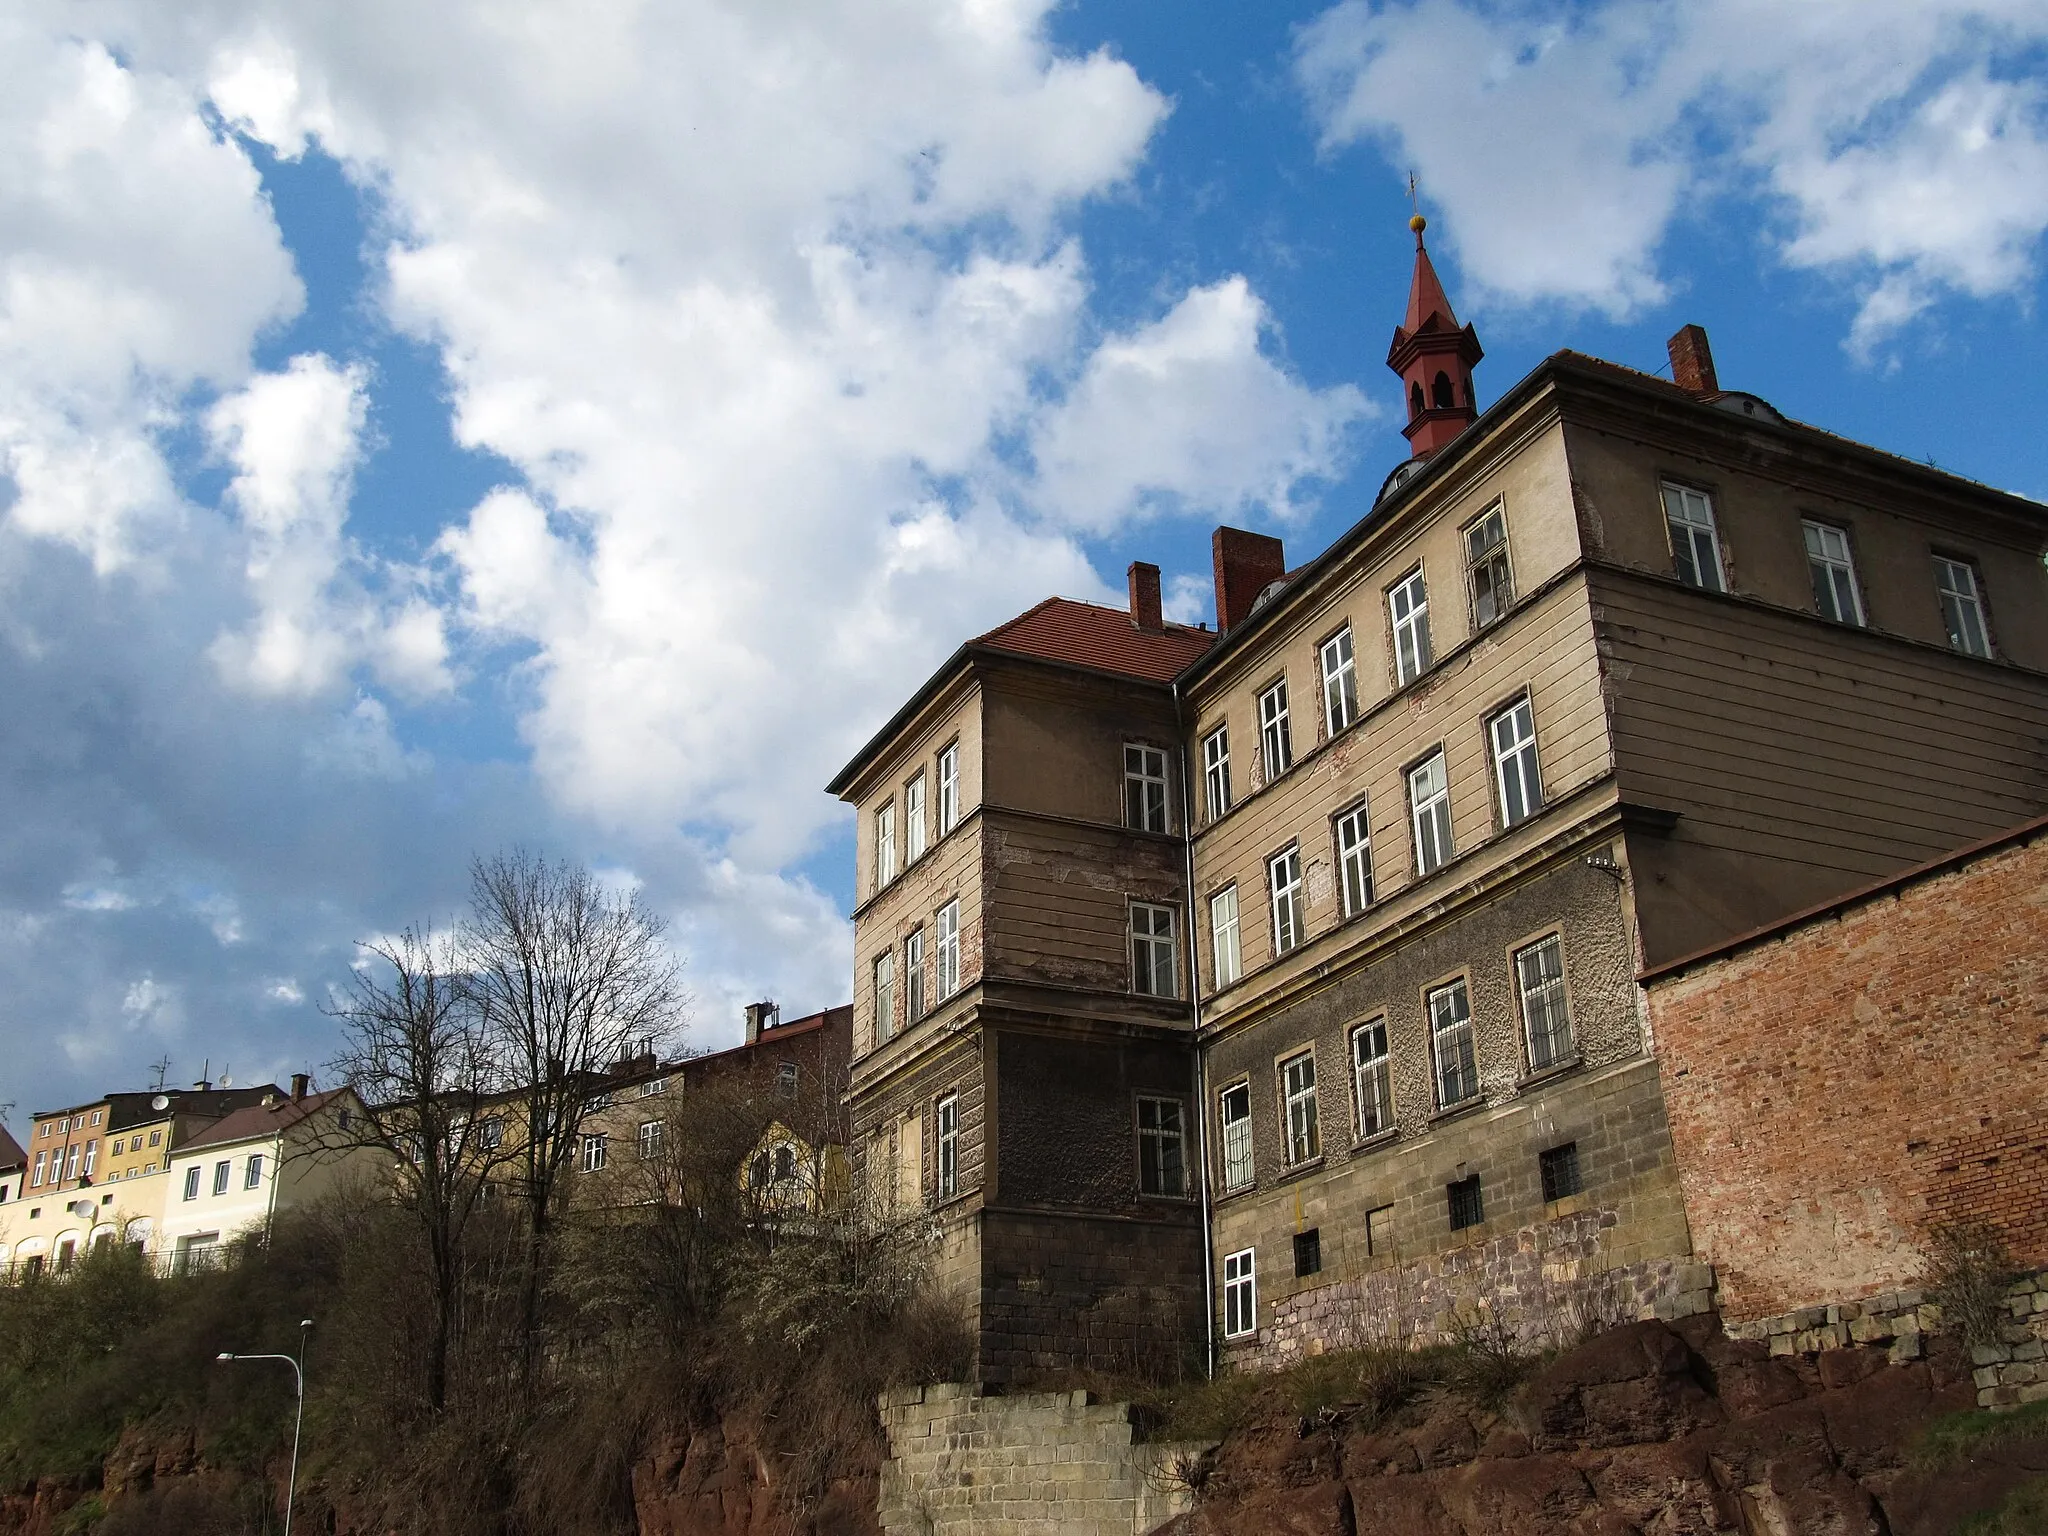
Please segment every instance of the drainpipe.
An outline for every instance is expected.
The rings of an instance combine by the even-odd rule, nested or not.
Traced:
[[[1189,985],[1193,1019],[1193,1068],[1198,1140],[1205,1318],[1205,1377],[1213,1380],[1216,1364],[1214,1265],[1211,1213],[1209,1133],[1205,1066],[1201,1045],[1202,1020],[1196,914],[1197,899],[1193,850],[1194,803],[1190,794],[1189,754],[1179,681],[1171,687],[1176,725],[1176,751],[1182,815],[1182,834],[1186,889]]]

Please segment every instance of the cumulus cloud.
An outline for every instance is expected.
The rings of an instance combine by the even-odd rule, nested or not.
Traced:
[[[1664,243],[1712,198],[1762,195],[1773,207],[1777,258],[1838,276],[1860,296],[1848,344],[1864,354],[1947,289],[1985,298],[2029,282],[2048,217],[2048,88],[2026,63],[2048,40],[2048,13],[2031,0],[1819,0],[1793,7],[1738,0],[1674,7],[1643,0],[1613,0],[1579,9],[1471,0],[1342,0],[1299,34],[1296,67],[1328,148],[1371,141],[1397,164],[1419,170],[1428,196],[1450,212],[1442,228],[1473,280],[1508,301],[1555,300],[1626,315],[1664,296]]]

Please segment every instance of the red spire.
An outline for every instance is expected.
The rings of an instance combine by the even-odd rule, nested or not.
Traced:
[[[1427,221],[1418,213],[1410,221],[1416,240],[1417,253],[1405,323],[1396,328],[1386,363],[1402,378],[1410,417],[1404,430],[1416,457],[1427,456],[1452,441],[1477,415],[1470,370],[1484,355],[1472,326],[1460,327],[1422,240]]]

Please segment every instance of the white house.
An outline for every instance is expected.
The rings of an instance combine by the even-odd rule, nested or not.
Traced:
[[[275,1212],[308,1202],[331,1191],[354,1172],[373,1173],[383,1160],[371,1149],[347,1145],[350,1118],[362,1114],[362,1104],[350,1088],[311,1094],[305,1076],[294,1076],[291,1095],[233,1112],[171,1154],[161,1214],[151,1246],[179,1272],[214,1261],[220,1244],[267,1226]]]

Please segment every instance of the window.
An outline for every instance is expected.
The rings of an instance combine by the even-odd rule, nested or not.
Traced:
[[[1255,1249],[1246,1249],[1226,1256],[1223,1261],[1224,1283],[1225,1337],[1243,1337],[1256,1331],[1256,1310]]]
[[[662,1095],[666,1090],[666,1078],[655,1078],[642,1083],[638,1090],[638,1096],[643,1099]]]
[[[663,1150],[665,1135],[665,1124],[659,1120],[650,1120],[639,1124],[637,1136],[639,1158],[644,1162],[658,1158]]]
[[[797,1092],[800,1079],[800,1069],[798,1063],[784,1062],[778,1065],[777,1078],[777,1091],[783,1097],[793,1097]]]
[[[958,760],[958,748],[956,744],[947,746],[939,755],[937,770],[938,794],[938,832],[942,838],[958,823],[960,804]]]
[[[91,1177],[95,1166],[98,1143],[97,1138],[86,1142],[83,1166],[83,1174],[87,1177]]]
[[[98,1126],[102,1121],[104,1112],[95,1110],[92,1114],[90,1123],[94,1126]]]
[[[1251,1093],[1249,1083],[1238,1083],[1223,1090],[1219,1097],[1222,1128],[1223,1185],[1227,1193],[1250,1187],[1254,1174],[1251,1116]]]
[[[65,1179],[72,1179],[78,1177],[81,1148],[79,1144],[74,1143],[67,1149]]]
[[[31,1178],[31,1187],[40,1187],[44,1179],[44,1172],[48,1155],[47,1150],[38,1150]]]
[[[120,1155],[123,1148],[123,1138],[114,1138],[109,1147],[110,1157]]]
[[[1348,625],[1321,645],[1320,659],[1327,732],[1333,736],[1351,725],[1359,716],[1352,633]]]
[[[1551,1202],[1562,1200],[1582,1191],[1583,1183],[1576,1146],[1574,1142],[1545,1150],[1539,1154],[1539,1167],[1544,1201]]]
[[[1273,947],[1276,955],[1284,955],[1298,945],[1303,937],[1302,886],[1298,848],[1291,846],[1270,859],[1268,865]]]
[[[1845,531],[1832,525],[1806,520],[1802,526],[1817,610],[1823,617],[1845,624],[1860,626],[1865,622],[1848,537]]]
[[[926,1008],[926,978],[924,960],[924,935],[921,928],[907,936],[904,947],[904,961],[906,992],[906,1026],[920,1019]]]
[[[502,1147],[504,1126],[502,1118],[492,1117],[477,1123],[476,1130],[476,1143],[481,1150],[494,1151]]]
[[[1287,1136],[1288,1161],[1293,1165],[1308,1162],[1320,1156],[1320,1149],[1314,1056],[1311,1050],[1293,1057],[1282,1063],[1281,1074]]]
[[[231,1162],[223,1160],[216,1163],[213,1170],[212,1195],[219,1196],[229,1189]]]
[[[1388,599],[1393,631],[1398,684],[1404,685],[1418,677],[1429,668],[1432,660],[1429,631],[1426,586],[1422,569],[1418,567],[1389,590]]]
[[[149,1146],[154,1147],[160,1144],[160,1140],[162,1134],[160,1130],[153,1130],[149,1136]]]
[[[950,1094],[936,1101],[937,1197],[941,1201],[953,1198],[958,1193],[958,1113],[957,1096]]]
[[[959,923],[959,902],[956,897],[939,910],[936,920],[936,998],[942,1001],[960,989],[961,965]]]
[[[1238,898],[1234,883],[1210,898],[1209,907],[1211,922],[1213,981],[1215,989],[1220,990],[1237,982],[1241,973]]]
[[[1284,774],[1291,766],[1291,740],[1286,682],[1282,679],[1271,686],[1258,697],[1264,777],[1268,783]]]
[[[1305,1278],[1319,1273],[1321,1266],[1319,1228],[1312,1228],[1293,1236],[1294,1270],[1296,1278]]]
[[[1182,1102],[1173,1099],[1140,1098],[1137,1104],[1139,1139],[1140,1192],[1145,1195],[1184,1197],[1186,1192],[1185,1150]]]
[[[1139,994],[1162,997],[1178,996],[1175,960],[1173,909],[1167,906],[1134,902],[1130,906],[1130,945],[1132,965],[1132,989]]]
[[[1993,655],[1976,572],[1967,562],[1936,556],[1934,562],[1937,588],[1948,638],[1952,648],[1966,655],[1987,659]]]
[[[1446,767],[1444,753],[1440,749],[1408,773],[1408,782],[1418,876],[1427,876],[1447,862],[1454,852]]]
[[[1360,1140],[1366,1140],[1393,1127],[1390,1064],[1387,1028],[1384,1019],[1358,1026],[1352,1033],[1356,1105]]]
[[[1514,953],[1514,963],[1531,1071],[1542,1070],[1570,1057],[1572,1049],[1571,1028],[1562,966],[1560,937],[1554,934]]]
[[[1716,593],[1726,590],[1711,499],[1703,492],[1686,487],[1665,483],[1662,492],[1677,576],[1684,584]]]
[[[893,881],[897,872],[896,853],[895,806],[891,803],[882,806],[875,813],[875,854],[876,885],[879,890]]]
[[[244,1189],[255,1189],[261,1186],[265,1160],[262,1154],[251,1154],[247,1160],[245,1170]]]
[[[1540,808],[1542,799],[1531,699],[1526,695],[1492,718],[1488,726],[1503,828],[1517,825]]]
[[[1210,821],[1220,819],[1231,808],[1230,758],[1227,726],[1220,726],[1203,738],[1204,778],[1207,816]]]
[[[1393,1252],[1393,1229],[1394,1207],[1390,1205],[1372,1209],[1366,1214],[1365,1229],[1368,1257],[1381,1256]]]
[[[591,1173],[603,1170],[607,1164],[608,1138],[604,1133],[591,1133],[581,1136],[581,1167],[584,1172]]]
[[[926,778],[921,772],[905,785],[903,803],[906,865],[915,861],[924,853],[927,843],[926,802]]]
[[[1353,916],[1365,910],[1373,899],[1368,807],[1362,803],[1338,816],[1335,823],[1337,852],[1344,916]]]
[[[774,1180],[778,1183],[793,1182],[796,1176],[795,1153],[791,1146],[785,1144],[776,1148],[774,1156]]]
[[[889,1039],[895,1028],[895,963],[893,950],[878,955],[873,963],[873,989],[875,1038],[879,1042]]]
[[[1512,601],[1512,583],[1503,509],[1497,504],[1464,530],[1467,575],[1475,630],[1486,628],[1503,616]]]
[[[1127,743],[1123,750],[1126,826],[1155,833],[1167,831],[1166,768],[1165,753],[1160,749]]]
[[[1450,1225],[1454,1232],[1482,1224],[1485,1219],[1480,1177],[1473,1175],[1446,1185]]]
[[[187,1167],[183,1190],[183,1199],[189,1201],[198,1198],[202,1169],[197,1165]]]
[[[1435,1066],[1439,1108],[1449,1108],[1474,1098],[1480,1092],[1467,990],[1463,978],[1429,991],[1427,998]]]

